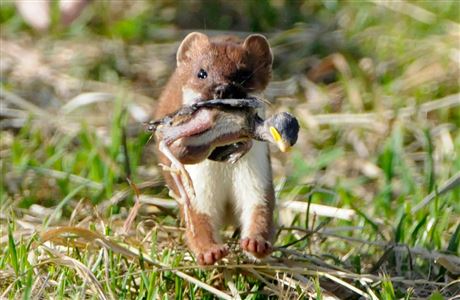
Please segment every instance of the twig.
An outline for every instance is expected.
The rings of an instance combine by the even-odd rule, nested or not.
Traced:
[[[414,214],[427,205],[434,199],[438,196],[439,196],[459,186],[460,186],[460,172],[458,172],[450,178],[442,185],[438,191],[434,191],[432,192],[428,195],[418,204],[414,207],[412,208],[411,213]]]
[[[113,300],[117,299],[113,293],[113,291],[111,287],[109,277],[110,279],[110,270],[109,272],[110,266],[110,260],[107,248],[102,248],[103,252],[104,268],[104,278],[106,283],[107,289],[109,292],[110,298]]]
[[[310,213],[322,216],[347,220],[350,220],[356,215],[354,210],[349,209],[345,209],[334,207],[316,204],[311,204]],[[141,195],[140,198],[142,203],[146,203],[162,207],[169,209],[177,208],[177,203],[164,199],[145,195]],[[297,201],[291,201],[287,202],[278,202],[277,204],[280,209],[287,209],[292,210],[298,212],[306,212],[305,206],[308,204],[303,202]]]
[[[141,195],[140,198],[140,202],[142,203],[149,204],[168,209],[174,209],[178,207],[177,202],[176,202],[173,200],[164,199],[145,195]]]
[[[324,277],[325,277],[345,287],[358,294],[362,296],[366,299],[370,299],[370,296],[361,290],[351,285],[343,280],[336,277],[330,274],[326,273],[325,272]]]
[[[47,228],[50,223],[55,217],[60,210],[81,190],[86,186],[82,185],[78,187],[70,192],[56,207],[53,212],[45,222],[44,224],[44,228]]]
[[[116,192],[110,199],[103,202],[98,206],[98,210],[99,214],[101,214],[109,207],[117,204],[123,200],[133,191],[131,187],[130,187],[123,190]],[[164,181],[160,180],[154,180],[150,181],[146,181],[136,185],[139,190],[141,190],[147,188],[156,187],[160,185]],[[139,196],[141,202],[148,203],[149,199],[144,201],[144,198],[151,198],[148,196],[144,195],[140,195],[140,198]],[[170,202],[175,204],[176,203],[172,201],[168,201]]]
[[[100,299],[109,300],[105,294],[101,285],[91,270],[87,269],[89,268],[79,261],[66,255],[65,255],[58,251],[42,245],[43,248],[50,253],[55,256],[55,258],[51,258],[46,261],[46,263],[55,263],[60,265],[64,265],[68,267],[73,268],[80,277],[84,280],[91,283],[90,288],[98,295]]]
[[[100,92],[93,92],[89,93],[82,93],[78,95],[59,108],[64,114],[68,114],[78,108],[84,106],[92,104],[97,103],[108,101],[112,101],[115,99],[114,95],[110,93]]]
[[[124,234],[128,233],[133,221],[134,221],[137,215],[139,209],[141,205],[139,197],[140,194],[139,190],[135,184],[128,177],[126,178],[135,195],[135,203],[133,207],[132,207],[128,216],[125,222],[124,221],[123,230]]]
[[[268,270],[272,271],[298,273],[313,276],[324,276],[324,274],[332,274],[337,277],[355,280],[364,280],[369,283],[381,281],[385,279],[381,276],[369,274],[359,274],[350,272],[338,271],[334,269],[330,269],[318,267],[312,270],[304,268],[282,265],[271,265],[239,264],[228,264],[226,265],[215,265],[206,267],[195,265],[183,266],[164,269],[156,269],[156,271],[188,270],[193,270],[200,267],[204,269],[226,268],[231,269],[245,269],[252,268],[258,270]],[[415,285],[424,285],[428,284],[436,286],[444,286],[447,284],[443,282],[430,281],[423,279],[406,279],[403,277],[394,276],[389,279],[393,282],[398,282]]]
[[[7,91],[2,87],[0,87],[0,97],[6,101],[14,105],[27,111],[33,115],[37,116],[41,120],[43,120],[50,124],[53,124],[58,129],[66,133],[75,133],[79,128],[79,124],[72,122],[57,115],[52,115],[29,101],[28,101],[13,93]]]
[[[383,6],[395,12],[403,14],[408,16],[418,21],[428,24],[432,24],[436,22],[437,18],[435,14],[421,7],[411,3],[402,0],[394,1],[385,1],[371,0],[374,4]]]
[[[234,300],[241,300],[241,297],[235,284],[232,278],[231,270],[227,269],[224,269],[223,271],[224,277],[230,290]]]
[[[6,91],[3,87],[0,86],[0,97],[4,99],[5,101],[18,107],[28,111],[38,116],[44,117],[48,117],[50,115],[47,111],[42,109],[34,104],[10,92]]]
[[[113,251],[129,257],[138,259],[140,256],[139,250],[134,248],[128,249],[108,239],[100,233],[94,232],[83,228],[73,227],[62,227],[50,230],[41,234],[41,242],[43,243],[49,240],[53,241],[57,237],[62,234],[68,234],[70,233],[75,234],[85,239],[90,242],[95,240],[100,245]],[[227,294],[175,268],[171,268],[147,255],[142,258],[150,264],[158,268],[167,269],[177,276],[191,283],[196,285],[220,298],[228,300],[232,300],[233,298]]]
[[[98,190],[102,190],[104,188],[103,184],[99,183],[77,175],[55,170],[39,167],[32,167],[28,170],[41,174],[42,174],[58,179],[67,179],[67,178],[72,182],[79,184],[84,185],[90,188]]]
[[[328,232],[326,228],[326,230],[316,232],[316,234],[332,238],[336,238],[345,240],[351,242],[360,243],[374,246],[383,248],[392,247],[395,252],[405,252],[410,251],[412,255],[417,255],[429,260],[437,261],[440,257],[447,259],[448,261],[460,266],[460,259],[457,255],[446,254],[436,251],[422,248],[418,247],[409,247],[403,244],[395,244],[379,241],[372,241],[364,240],[356,238],[343,236]],[[280,230],[296,230],[311,233],[314,231],[300,227],[289,227],[287,228],[283,228]]]
[[[273,284],[267,280],[255,270],[252,268],[247,268],[246,270],[254,276],[259,280],[261,281],[275,292],[277,292],[277,287]]]
[[[424,103],[418,107],[408,107],[397,110],[389,110],[379,113],[343,114],[320,114],[311,116],[312,120],[318,124],[355,124],[370,125],[374,124],[379,117],[383,117],[385,119],[392,119],[396,117],[405,118],[409,117],[417,113],[417,112],[425,114],[435,110],[460,106],[460,93],[450,95],[439,99]]]
[[[309,213],[327,217],[336,218],[346,220],[351,220],[356,214],[355,210],[350,209],[346,209],[317,204],[309,203],[298,201],[288,201],[284,202],[280,202],[278,206],[282,209],[288,209],[297,212],[306,213],[309,205]]]
[[[131,170],[131,166],[129,153],[128,149],[126,131],[126,127],[123,125],[121,129],[122,150],[125,158],[124,162],[124,166],[126,175],[127,178],[131,178],[132,171]]]

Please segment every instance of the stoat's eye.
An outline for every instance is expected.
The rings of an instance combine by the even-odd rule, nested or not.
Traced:
[[[200,69],[197,75],[198,78],[203,79],[207,78],[208,75],[206,71],[202,69]]]

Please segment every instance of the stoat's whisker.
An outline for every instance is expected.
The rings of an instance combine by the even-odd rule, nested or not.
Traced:
[[[248,77],[238,84],[243,85],[247,80],[251,79],[254,74],[261,68],[265,66],[265,64],[261,63],[263,64],[260,64],[257,68],[256,67],[253,71]]]

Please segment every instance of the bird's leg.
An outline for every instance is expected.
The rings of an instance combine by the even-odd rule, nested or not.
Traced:
[[[170,166],[160,163],[159,166],[165,171],[171,173],[179,174],[180,172],[180,170],[176,168],[174,168]]]
[[[165,141],[160,141],[159,145],[159,149],[171,162],[172,168],[167,168],[173,171],[170,173],[175,183],[180,195],[180,199],[176,199],[184,206],[184,215],[187,227],[191,229],[193,236],[195,233],[193,223],[190,218],[191,202],[194,198],[195,194],[192,181],[188,173],[181,162],[176,159],[167,146]]]
[[[201,110],[196,113],[194,117],[185,123],[173,126],[158,126],[157,131],[160,136],[159,140],[163,140],[168,145],[172,143],[180,138],[195,135],[203,132],[209,129],[213,126],[214,120],[214,115],[212,111],[206,110]]]

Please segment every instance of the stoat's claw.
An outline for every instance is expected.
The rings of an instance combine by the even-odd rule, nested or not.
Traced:
[[[197,254],[197,259],[199,264],[202,265],[212,265],[224,257],[229,254],[229,249],[227,245],[211,245],[207,250]]]
[[[266,256],[272,252],[272,247],[271,243],[261,237],[255,238],[245,237],[247,238],[243,238],[240,242],[240,245],[243,250],[251,254],[257,258],[262,258]]]

